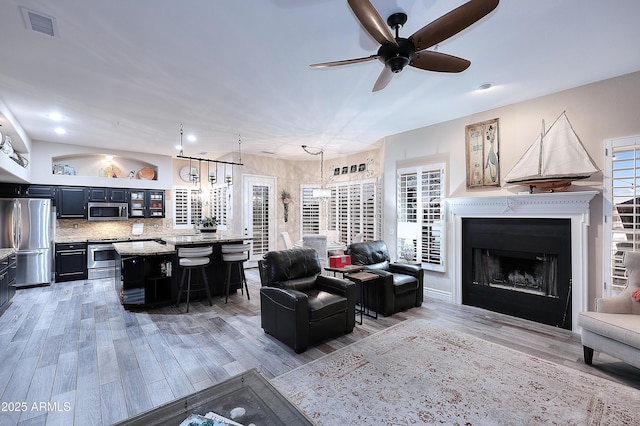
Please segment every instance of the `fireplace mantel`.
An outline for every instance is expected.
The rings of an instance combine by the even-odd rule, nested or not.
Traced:
[[[576,192],[564,192],[500,196],[453,198],[447,199],[447,216],[451,233],[449,258],[452,262],[452,301],[458,304],[462,304],[462,218],[472,218],[510,217],[517,218],[566,218],[571,220],[572,294],[572,323],[574,331],[577,331],[577,313],[588,309],[588,228],[590,224],[589,203],[598,192],[594,191],[578,191]]]

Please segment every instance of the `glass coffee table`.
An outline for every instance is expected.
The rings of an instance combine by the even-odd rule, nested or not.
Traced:
[[[258,370],[254,368],[213,386],[187,396],[179,398],[173,401],[116,424],[119,425],[146,425],[178,425],[192,414],[204,415],[210,411],[244,425],[314,425],[311,421],[294,405],[271,384]],[[232,419],[231,410],[245,413]]]

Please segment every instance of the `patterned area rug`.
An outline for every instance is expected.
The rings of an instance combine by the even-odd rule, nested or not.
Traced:
[[[637,413],[640,391],[620,384],[559,365],[467,335],[429,324],[425,319],[403,322],[273,379],[272,383],[318,425],[361,424],[407,424],[518,425],[541,424],[582,425],[635,425],[640,423]]]

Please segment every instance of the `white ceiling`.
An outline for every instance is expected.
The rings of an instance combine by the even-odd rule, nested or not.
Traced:
[[[2,0],[0,8],[0,97],[32,139],[176,156],[180,124],[199,139],[194,143],[184,141],[185,155],[217,158],[237,148],[238,138],[242,139],[242,151],[293,159],[310,159],[299,146],[324,148],[326,159],[370,149],[386,136],[639,70],[640,4],[637,0],[503,0],[490,15],[438,46],[439,51],[471,60],[470,68],[459,74],[447,75],[406,67],[382,92],[370,92],[383,64],[377,61],[327,69],[309,69],[311,63],[362,57],[376,53],[377,43],[363,32],[345,0]],[[465,1],[461,0],[372,0],[383,19],[397,10],[408,13],[408,21],[399,34],[405,37]],[[50,37],[27,29],[20,7],[55,18],[58,37]],[[55,125],[44,114],[55,110],[63,114],[67,135],[54,134]],[[484,92],[473,91],[483,82],[495,82],[495,88]]]

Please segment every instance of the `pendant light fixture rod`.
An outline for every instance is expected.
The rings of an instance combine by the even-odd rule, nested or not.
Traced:
[[[192,160],[201,162],[227,164],[243,166],[245,165],[242,162],[241,141],[239,135],[238,146],[239,162],[216,160],[198,157],[185,156],[183,150],[183,126],[180,122],[180,147],[181,147],[179,155],[175,156],[178,158],[187,159],[191,162]]]
[[[178,158],[196,161],[200,161],[212,163],[229,164],[233,165],[244,166],[244,164],[243,163],[227,161],[219,160],[215,160],[204,158],[194,157],[179,155],[175,158]]]

